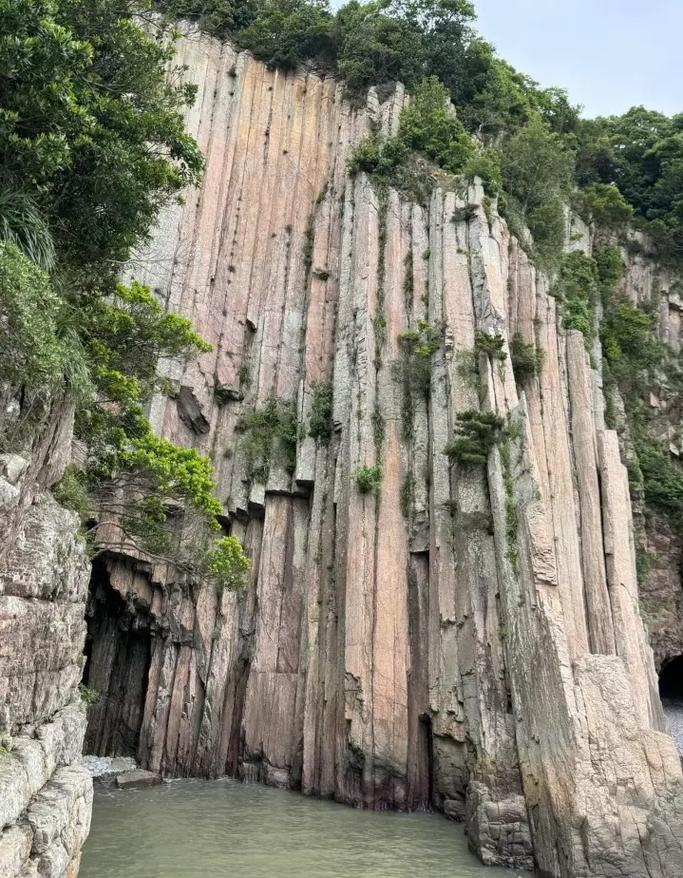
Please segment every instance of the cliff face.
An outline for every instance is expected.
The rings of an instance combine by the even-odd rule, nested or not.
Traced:
[[[77,515],[60,507],[46,490],[60,477],[69,458],[73,412],[55,404],[50,414],[51,427],[26,455],[0,455],[0,531],[3,537],[0,553],[0,793],[0,874],[9,878],[35,876],[62,878],[77,875],[81,847],[89,831],[92,794],[91,776],[79,765],[86,720],[78,689],[82,671],[86,628],[84,616],[90,569],[83,545],[76,537]]]
[[[103,695],[90,710],[86,747],[101,753],[136,751],[144,766],[170,774],[235,774],[370,808],[436,807],[465,822],[472,846],[486,862],[532,867],[557,878],[622,875],[670,878],[683,874],[683,780],[678,754],[665,729],[651,654],[640,619],[628,482],[616,433],[605,429],[600,374],[591,367],[581,334],[562,330],[555,299],[478,185],[461,190],[441,176],[423,207],[393,190],[378,194],[366,177],[347,174],[349,150],[375,126],[395,131],[404,96],[400,88],[382,105],[372,93],[366,108],[354,112],[342,99],[342,85],[310,75],[283,76],[210,39],[192,36],[179,49],[200,94],[186,121],[209,161],[203,188],[164,214],[153,243],[132,269],[174,309],[190,317],[214,350],[191,367],[162,364],[176,392],[154,400],[150,417],[158,433],[212,455],[228,529],[239,536],[253,560],[251,583],[243,596],[183,583],[167,568],[111,553],[93,569],[88,607],[87,683]],[[9,460],[0,490],[8,548],[0,570],[0,725],[14,736],[12,753],[0,755],[0,871],[4,875],[74,875],[89,819],[89,781],[74,763],[84,730],[76,688],[81,672],[87,566],[74,534],[75,520],[42,492],[60,476],[68,440],[66,417],[29,461]],[[445,454],[461,415],[474,410],[497,414],[486,465],[454,461]],[[666,595],[670,634],[656,642],[660,663],[676,652],[676,573],[661,555],[652,580]],[[296,430],[295,455],[274,453],[282,424],[272,416],[257,438],[243,419],[267,405]],[[540,375],[515,376],[508,345],[516,334],[544,356]],[[331,390],[333,431],[328,443],[310,437],[311,418]],[[636,299],[651,266],[631,261],[626,290]],[[591,248],[590,233],[574,219],[567,237],[571,247]],[[677,309],[669,306],[662,327],[678,338]],[[382,468],[376,491],[359,491],[359,474],[376,481],[379,472],[359,467]],[[489,355],[474,344],[479,333],[489,338]],[[667,540],[667,534],[650,526],[650,540]],[[254,446],[269,453],[255,462]]]
[[[471,844],[485,862],[538,867],[551,876],[679,876],[683,870],[683,783],[680,760],[662,717],[652,656],[640,621],[629,488],[616,433],[605,429],[600,374],[592,369],[581,333],[561,330],[555,298],[477,185],[458,191],[441,179],[424,207],[392,190],[378,194],[366,177],[346,172],[350,149],[374,126],[395,131],[404,97],[401,90],[356,112],[342,100],[342,85],[310,75],[284,76],[208,38],[193,36],[179,50],[200,93],[187,121],[208,160],[203,189],[165,214],[150,249],[133,267],[134,274],[193,322],[214,350],[188,369],[165,363],[176,395],[154,399],[151,416],[159,433],[212,455],[229,529],[240,537],[253,560],[251,584],[243,596],[175,583],[171,571],[113,555],[96,570],[90,608],[92,645],[87,682],[108,695],[90,714],[89,742],[101,751],[136,746],[143,765],[170,774],[236,774],[371,808],[437,807],[466,823]],[[278,454],[254,467],[242,418],[269,403],[299,423],[291,467]],[[493,411],[507,422],[484,467],[454,462],[444,453],[462,412]],[[475,333],[504,338],[503,353],[515,334],[544,354],[543,370],[518,384],[510,358],[475,351]],[[405,331],[440,339],[428,360],[427,393],[413,384]],[[321,386],[331,387],[333,431],[329,444],[312,439],[308,430]],[[358,489],[358,467],[376,467],[383,473],[376,492]],[[573,247],[591,248],[589,232],[574,219],[568,239]],[[639,267],[631,266],[626,282],[635,297]]]

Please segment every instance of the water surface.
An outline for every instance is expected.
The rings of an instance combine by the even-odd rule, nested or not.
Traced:
[[[223,779],[216,781],[180,780],[147,789],[122,791],[106,789],[96,784],[91,834],[84,848],[79,878],[304,878],[513,878],[515,872],[484,867],[468,852],[462,828],[438,815],[364,812],[333,803],[314,800],[290,792]]]
[[[668,721],[670,730],[681,754],[683,757],[683,699],[679,698],[667,698],[663,697],[662,702],[663,708]]]

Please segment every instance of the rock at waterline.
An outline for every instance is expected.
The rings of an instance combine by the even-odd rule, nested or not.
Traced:
[[[121,773],[116,778],[116,784],[119,789],[129,789],[145,787],[161,784],[161,776],[157,773],[144,770],[138,769]]]

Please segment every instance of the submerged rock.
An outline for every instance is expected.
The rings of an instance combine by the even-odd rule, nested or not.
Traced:
[[[153,786],[161,783],[161,777],[159,773],[139,769],[134,770],[124,771],[116,776],[116,784],[119,789],[130,789]]]

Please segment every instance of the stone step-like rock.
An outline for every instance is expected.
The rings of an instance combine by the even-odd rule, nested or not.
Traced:
[[[161,783],[161,775],[155,772],[139,769],[126,771],[116,776],[116,784],[119,789],[130,789],[146,787],[157,785]]]

